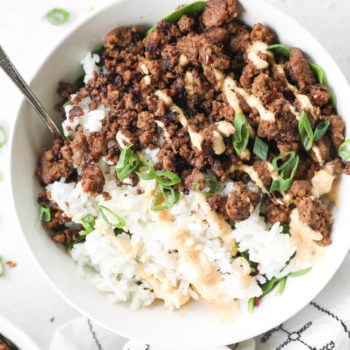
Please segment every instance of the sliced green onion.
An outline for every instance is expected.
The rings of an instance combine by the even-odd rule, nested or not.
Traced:
[[[335,97],[334,93],[330,87],[328,87],[328,89],[330,96],[330,101],[333,107],[336,108],[336,103],[337,105],[336,99],[336,95]]]
[[[121,228],[125,226],[126,224],[125,220],[122,218],[117,214],[107,207],[102,205],[98,205],[98,211],[100,214],[102,218],[106,223],[108,225],[112,228]]]
[[[249,127],[247,122],[246,119],[242,113],[236,113],[234,120],[235,133],[233,137],[233,144],[234,148],[238,155],[242,155],[241,154],[246,148],[248,144],[249,138]]]
[[[70,99],[69,101],[68,99],[63,105],[64,107],[70,105],[71,103]]]
[[[310,268],[307,268],[294,272],[289,273],[288,276],[291,277],[298,277],[302,276],[306,274],[310,271],[311,271],[312,267],[308,267]]]
[[[235,228],[236,222],[234,220],[230,219],[228,220],[227,221],[233,231]],[[249,260],[248,258],[247,260]]]
[[[338,151],[339,156],[345,161],[348,161],[350,158],[350,139],[349,139],[345,141],[339,146]]]
[[[175,23],[185,14],[191,15],[197,12],[203,12],[204,9],[206,5],[206,1],[197,1],[190,4],[181,7],[176,10],[162,19],[165,20],[171,23]],[[152,32],[156,29],[156,25],[154,25],[147,31],[149,32],[147,33]]]
[[[298,124],[298,128],[301,139],[301,141],[306,151],[309,151],[312,147],[314,139],[314,135],[307,114],[303,111],[300,117]]]
[[[215,178],[211,177],[207,177],[199,179],[198,179],[193,182],[193,188],[196,192],[204,194],[212,194],[216,193],[221,189],[221,185]],[[202,183],[206,186],[205,187],[203,190],[200,190],[198,186],[201,182]]]
[[[95,221],[95,217],[91,214],[88,214],[84,216],[81,221],[84,228],[84,230],[80,231],[80,234],[81,236],[86,235],[90,233],[94,230]]]
[[[5,145],[6,141],[6,134],[5,130],[1,125],[0,127],[0,148],[1,148]]]
[[[304,275],[308,273],[312,268],[313,267],[310,267],[305,269],[298,271],[290,273],[286,276],[279,278],[274,277],[270,280],[260,286],[263,292],[263,293],[259,298],[260,300],[269,293],[279,284],[278,288],[276,292],[279,295],[283,293],[285,289],[288,277],[299,277]],[[251,298],[248,302],[248,310],[252,311],[254,309],[255,305],[255,298]],[[252,305],[253,302],[253,307]]]
[[[0,277],[3,277],[5,273],[5,265],[1,256],[0,257]]]
[[[253,153],[261,159],[261,160],[266,161],[267,159],[269,149],[269,145],[260,138],[256,136],[253,149]]]
[[[282,232],[285,234],[289,234],[290,232],[290,224],[288,222],[284,222],[281,224],[282,228]]]
[[[80,88],[85,86],[84,79],[85,75],[83,74],[79,76],[78,77],[73,84],[77,89],[81,89]]]
[[[68,243],[64,243],[65,249],[67,253],[70,253],[74,245],[74,242],[72,241]]]
[[[95,48],[92,52],[94,54],[96,54],[100,56],[102,55],[105,49],[104,45],[100,45],[96,47]]]
[[[255,307],[255,298],[253,297],[254,298],[250,298],[248,301],[248,310],[249,312],[253,312]]]
[[[335,106],[336,108],[336,99],[334,93],[333,93],[331,88],[328,86],[325,72],[322,67],[314,63],[310,63],[311,68],[317,77],[318,84],[327,85],[328,90],[330,97],[330,101],[334,108]]]
[[[285,277],[281,279],[276,293],[277,295],[281,295],[285,289],[287,280],[287,277]]]
[[[69,253],[72,249],[75,244],[84,242],[86,238],[84,235],[82,236],[79,237],[79,238],[68,243],[64,243],[63,245],[65,246],[66,253],[67,252]]]
[[[285,57],[289,58],[291,54],[290,48],[282,44],[272,44],[274,45],[269,45],[268,44],[267,49],[284,57]]]
[[[138,168],[140,161],[138,155],[133,153],[131,150],[132,145],[131,145],[121,151],[120,155],[119,160],[116,166],[116,171],[118,178],[122,181],[124,180]]]
[[[324,70],[318,65],[314,63],[310,63],[310,66],[317,77],[319,84],[325,84],[326,82],[326,78]]]
[[[328,129],[330,125],[330,121],[328,120],[323,120],[317,125],[314,131],[314,142],[316,142],[319,140],[324,136]]]
[[[263,292],[262,296],[264,296],[274,289],[274,288],[280,281],[281,280],[274,277],[272,279],[268,281],[264,284],[261,287]]]
[[[163,186],[164,187],[170,187],[180,183],[181,182],[181,178],[177,175],[174,173],[170,171],[159,171],[155,173],[155,178],[159,185]]]
[[[273,167],[279,174],[279,179],[274,179],[271,185],[270,192],[277,191],[275,190],[285,191],[289,189],[294,178],[297,169],[299,164],[299,156],[293,151],[288,151],[274,158],[272,162]],[[278,165],[279,161],[287,157],[289,158],[285,161],[284,161],[282,165]]]
[[[67,11],[61,8],[54,8],[45,15],[45,17],[51,24],[56,25],[61,25],[65,23],[69,20],[70,16],[70,13]]]
[[[138,169],[136,172],[136,173],[141,179],[146,180],[151,180],[155,178],[155,171],[153,166],[148,162],[144,161],[140,161],[138,168]],[[143,170],[144,168],[146,171],[145,173]]]
[[[50,222],[51,220],[51,212],[50,207],[42,206],[40,206],[40,221],[45,222]]]
[[[174,204],[178,201],[180,197],[180,193],[171,187],[167,188],[161,188],[161,190],[155,197],[152,202],[151,206],[151,210],[154,211],[159,211],[173,207]]]

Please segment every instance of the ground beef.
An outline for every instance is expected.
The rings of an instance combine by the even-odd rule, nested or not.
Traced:
[[[59,96],[65,99],[65,100],[69,99],[72,94],[76,93],[78,89],[73,85],[69,83],[61,81],[58,84],[57,92]]]
[[[325,135],[318,141],[314,143],[318,150],[318,155],[315,154],[315,152],[311,151],[311,156],[315,163],[317,163],[320,161],[320,157],[323,163],[329,161],[331,157],[331,142],[328,136],[326,135]]]
[[[74,140],[70,143],[70,146],[72,150],[72,159],[74,163],[80,166],[84,165],[86,161],[86,155],[88,154],[89,148],[87,140],[85,135],[84,134],[82,129],[80,128],[75,134]]]
[[[328,102],[330,98],[329,92],[327,87],[323,85],[317,84],[312,86],[311,87],[310,92],[310,96],[313,104],[320,107],[328,103]]]
[[[275,33],[273,33],[271,29],[267,27],[260,23],[258,23],[253,26],[250,36],[252,41],[262,41],[268,43],[266,44],[271,44],[276,40],[276,36]]]
[[[69,114],[70,118],[79,117],[83,115],[84,113],[82,109],[80,109],[82,108],[78,106],[74,106],[70,109]]]
[[[321,233],[323,237],[322,241],[318,242],[322,245],[329,245],[331,242],[329,238],[330,234],[330,229],[332,222],[331,214],[319,199],[314,199],[310,197],[305,197],[299,202],[298,207],[298,212],[301,220],[308,225],[312,229]]]
[[[62,178],[68,178],[72,174],[73,170],[73,164],[72,160],[69,156],[69,153],[63,151],[67,149],[66,148],[63,141],[60,139],[55,139],[53,148],[45,151],[40,158],[37,173],[43,183],[46,185]]]
[[[237,8],[237,0],[209,0],[202,15],[202,20],[205,27],[217,27],[221,25],[226,21],[230,21],[238,15]]]
[[[100,160],[98,159],[105,154],[107,149],[106,140],[105,136],[100,132],[92,132],[87,138],[87,142],[89,150],[89,161],[91,162]]]
[[[96,195],[102,193],[105,182],[105,179],[102,170],[98,167],[100,166],[93,164],[91,164],[84,168],[83,169],[81,175],[81,182],[83,190],[92,194],[92,195]]]
[[[185,186],[188,190],[194,190],[194,189],[193,185],[197,180],[196,186],[199,190],[204,190],[206,186],[205,187],[205,182],[201,181],[197,181],[198,180],[203,179],[205,178],[204,174],[197,169],[193,169],[191,173],[186,176],[184,180]]]
[[[330,120],[330,127],[329,129],[331,137],[332,143],[337,151],[340,145],[345,139],[344,134],[345,128],[345,124],[344,122],[339,115],[333,115],[325,117],[326,119]]]
[[[269,189],[271,185],[272,180],[269,169],[265,162],[259,159],[256,159],[253,165],[253,169],[255,170],[262,182],[265,187],[265,188]]]
[[[256,206],[260,200],[259,194],[251,191],[241,182],[237,182],[235,185],[235,191],[229,194],[226,204],[226,214],[228,218],[237,221],[242,221],[247,219],[253,211]]]
[[[206,198],[207,201],[212,210],[216,212],[221,214],[226,215],[226,208],[227,198],[226,196],[214,195],[210,195],[206,196]]]
[[[290,210],[290,208],[286,205],[282,205],[278,203],[273,202],[268,196],[264,196],[262,201],[264,208],[265,206],[266,218],[267,222],[271,223],[272,224],[279,222],[283,223],[284,222],[289,222]]]
[[[181,54],[185,55],[191,62],[192,64],[203,65],[205,66],[209,64],[216,68],[224,70],[228,68],[230,64],[230,60],[228,56],[223,53],[221,48],[213,44],[210,35],[199,34],[189,34],[179,39],[176,45],[177,51]]]
[[[195,19],[194,18],[187,15],[184,15],[179,19],[178,24],[179,28],[181,31],[186,33],[187,32],[191,31],[194,27],[196,23]]]
[[[290,188],[290,192],[295,196],[301,197],[305,197],[310,195],[312,190],[312,185],[309,181],[305,180],[294,180]]]
[[[305,92],[309,90],[311,85],[313,85],[316,83],[313,71],[311,70],[310,65],[308,60],[301,50],[292,47],[291,52],[290,60],[286,63],[285,67],[290,78],[292,82],[296,83],[301,91]]]
[[[0,350],[11,350],[9,346],[6,344],[0,339]]]

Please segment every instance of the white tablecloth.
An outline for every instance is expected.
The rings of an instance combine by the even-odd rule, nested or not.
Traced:
[[[10,319],[28,333],[43,349],[47,349],[54,332],[58,327],[71,319],[79,316],[77,312],[64,302],[48,284],[38,270],[28,253],[22,239],[10,202],[10,198],[7,167],[8,159],[8,146],[0,150],[0,171],[4,171],[4,179],[0,184],[0,256],[17,263],[17,267],[7,270],[6,277],[0,279],[0,314]],[[78,17],[87,16],[92,11],[112,0],[0,0],[0,42],[28,82],[47,53],[65,33]],[[349,43],[350,21],[350,0],[267,0],[294,17],[315,35],[332,54],[350,81],[350,47]],[[0,123],[10,132],[21,97],[16,89],[4,74],[0,72]],[[64,7],[73,14],[69,23],[62,26],[52,26],[42,19],[43,15],[54,7]],[[346,275],[345,267],[336,275],[337,286],[329,285],[323,293],[324,297],[329,293],[334,293],[334,298],[337,299],[337,289]],[[290,336],[286,332],[286,340]],[[347,266],[350,266],[349,256]],[[332,349],[331,345],[325,349]],[[280,333],[285,331],[275,330]]]

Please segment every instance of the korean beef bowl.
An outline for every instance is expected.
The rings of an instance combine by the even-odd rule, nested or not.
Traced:
[[[45,127],[30,115],[34,113],[23,103],[18,116],[12,142],[12,184],[15,205],[24,235],[37,262],[55,288],[77,309],[106,327],[125,336],[155,343],[206,346],[232,343],[257,335],[282,322],[306,305],[329,281],[349,249],[349,238],[346,233],[347,193],[349,189],[350,153],[345,128],[350,109],[347,99],[350,89],[336,64],[312,36],[285,15],[262,1],[211,0],[182,5],[176,1],[156,1],[151,8],[141,1],[115,2],[78,25],[53,51],[34,78],[32,86],[62,128],[64,137],[51,140]]]

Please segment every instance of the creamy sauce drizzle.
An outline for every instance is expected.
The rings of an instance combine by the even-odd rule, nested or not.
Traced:
[[[257,110],[260,116],[261,120],[271,122],[275,122],[275,117],[274,113],[266,109],[261,102],[256,96],[250,94],[244,89],[238,86],[236,82],[230,77],[224,77],[223,73],[217,70],[214,70],[217,81],[219,85],[224,93],[229,104],[235,111],[237,113],[242,112],[237,94],[241,96],[246,102],[250,108]]]
[[[262,53],[271,57],[273,57],[273,55],[267,48],[267,44],[261,41],[256,41],[247,47],[247,56],[249,60],[253,63],[256,68],[260,70],[265,69],[269,67],[269,62],[263,59],[259,56],[259,53]]]
[[[185,129],[186,128],[191,140],[192,145],[198,149],[200,152],[202,149],[203,136],[199,133],[195,132],[191,126],[190,126],[182,109],[173,102],[172,98],[162,91],[158,89],[155,93],[156,96],[167,105],[170,110],[176,112],[178,116],[179,121],[182,125]]]
[[[298,269],[303,268],[314,265],[321,259],[324,254],[324,249],[317,244],[317,241],[319,241],[323,238],[321,233],[316,231],[312,230],[308,225],[301,221],[299,214],[297,209],[293,209],[290,216],[290,232],[292,237],[295,241],[297,247],[295,259],[296,268]]]
[[[312,183],[312,193],[314,197],[318,198],[328,193],[332,190],[333,183],[335,179],[333,163],[330,162],[325,165],[324,168],[319,171],[316,172],[311,181]]]

